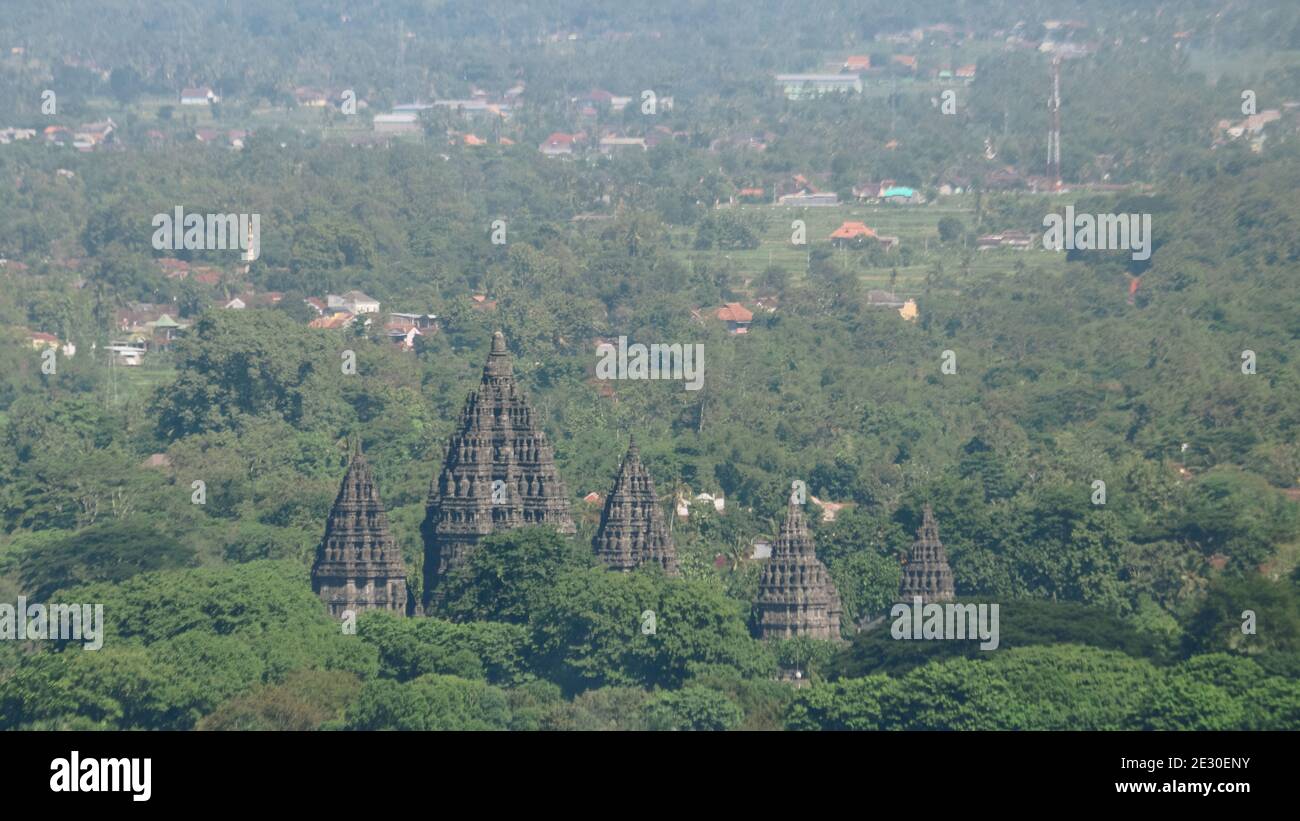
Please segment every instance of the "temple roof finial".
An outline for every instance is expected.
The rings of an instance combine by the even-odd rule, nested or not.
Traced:
[[[512,373],[512,365],[504,334],[499,330],[493,334],[489,356],[485,365],[484,372],[484,377],[509,377]]]

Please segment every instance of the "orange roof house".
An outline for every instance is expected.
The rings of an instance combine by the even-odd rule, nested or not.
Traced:
[[[870,55],[851,55],[846,58],[842,68],[846,71],[857,71],[866,70],[871,68]]]
[[[876,238],[876,232],[862,222],[844,221],[841,226],[831,233],[830,240],[855,241]]]
[[[717,319],[726,322],[730,333],[737,334],[746,334],[754,315],[742,305],[734,302],[726,304],[716,312]]]
[[[753,314],[739,303],[726,303],[722,308],[718,309],[716,315],[718,319],[730,322],[752,322]]]
[[[915,56],[909,55],[891,55],[891,62],[909,69],[915,69],[917,66],[917,61]]]
[[[340,312],[327,317],[322,316],[312,320],[308,324],[310,328],[327,329],[336,329],[344,327],[349,324],[353,319],[353,314],[346,312]]]
[[[831,233],[830,240],[834,245],[862,245],[872,239],[886,249],[897,246],[899,242],[898,237],[884,236],[879,234],[861,222],[845,221],[841,226]]]

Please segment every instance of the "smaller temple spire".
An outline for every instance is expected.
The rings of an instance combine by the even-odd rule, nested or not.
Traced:
[[[899,594],[900,600],[909,602],[919,595],[923,603],[950,601],[954,598],[955,590],[953,577],[944,548],[940,540],[938,526],[931,506],[927,503],[923,508],[922,522],[917,531],[917,538],[912,547],[909,559],[903,570]]]
[[[760,637],[778,639],[801,637],[832,640],[839,640],[842,605],[840,597],[829,572],[816,555],[815,546],[802,507],[792,496],[789,500],[787,515],[772,546],[772,552],[760,575],[758,596],[755,603]]]
[[[401,553],[390,533],[386,512],[376,490],[372,474],[361,448],[359,437],[351,436],[349,465],[328,518],[324,537],[318,548],[312,571],[312,589],[324,600],[332,615],[338,618],[350,611],[355,614],[368,609],[382,609],[405,614],[408,602],[405,569]]]
[[[612,570],[629,571],[644,564],[657,564],[669,575],[679,575],[675,546],[666,528],[651,476],[643,464],[633,436],[606,501],[599,526],[593,541],[593,549],[598,558]]]

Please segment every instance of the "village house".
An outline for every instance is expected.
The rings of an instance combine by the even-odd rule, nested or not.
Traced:
[[[75,139],[74,133],[66,127],[54,125],[44,128],[42,133],[45,140],[49,143],[62,146],[72,144]]]
[[[412,112],[395,112],[393,113],[376,115],[372,122],[374,132],[378,134],[412,134],[421,132],[418,113]]]
[[[439,329],[437,316],[433,314],[423,314],[390,312],[384,331],[387,338],[404,350],[413,350],[415,338],[431,333],[436,333]]]
[[[845,221],[830,234],[830,242],[838,247],[861,247],[872,241],[887,249],[895,247],[899,244],[899,238],[892,236],[882,236],[861,222],[851,221]]]
[[[343,310],[353,314],[378,313],[380,309],[379,301],[372,299],[359,290],[350,290],[341,295],[328,294],[326,298],[326,307],[330,309]]]
[[[355,316],[349,312],[345,311],[337,311],[326,316],[322,316],[312,320],[308,324],[309,328],[326,329],[331,330],[345,327],[350,324],[355,320]]]
[[[213,128],[202,127],[195,129],[194,134],[196,140],[203,143],[224,145],[232,149],[238,150],[243,148],[248,137],[251,132],[241,129],[224,130]]]
[[[242,293],[224,303],[222,307],[227,309],[240,310],[248,308],[258,308],[271,307],[279,303],[283,299],[284,293],[272,291],[256,293],[250,290]]]
[[[888,291],[877,289],[873,289],[868,292],[868,305],[873,307],[900,308],[905,304],[904,300],[898,298],[896,294]]]
[[[891,56],[890,61],[891,65],[897,69],[908,72],[915,72],[918,66],[916,57],[912,55],[895,54]]]
[[[1022,189],[1028,186],[1026,179],[1012,167],[1008,166],[988,173],[984,177],[984,186],[986,190],[1005,190]]]
[[[1266,136],[1263,132],[1265,125],[1280,120],[1282,112],[1278,109],[1268,109],[1248,116],[1239,122],[1233,123],[1228,120],[1220,120],[1215,127],[1216,137],[1213,144],[1216,146],[1245,137],[1249,140],[1251,151],[1255,153],[1262,153]]]
[[[677,515],[682,518],[688,518],[694,502],[698,502],[707,508],[711,504],[716,512],[721,513],[725,511],[725,500],[723,496],[702,492],[695,495],[693,499],[688,494],[681,494],[676,498],[675,507]]]
[[[163,306],[146,303],[132,303],[129,307],[116,310],[114,328],[119,337],[134,350],[157,351],[169,349],[182,332],[191,326],[193,322],[178,318],[175,306]]]
[[[585,135],[581,132],[574,134],[562,132],[555,132],[539,145],[539,152],[548,157],[563,156],[571,156],[574,152],[577,145],[585,139]]]
[[[79,126],[73,135],[73,144],[78,150],[89,151],[106,143],[115,131],[115,122],[110,118],[103,121],[88,123]]]
[[[600,138],[599,145],[599,149],[601,153],[607,155],[631,149],[647,150],[647,146],[644,138],[637,138],[609,136]]]
[[[390,323],[386,324],[384,331],[385,336],[401,350],[409,351],[414,349],[415,339],[424,335],[416,326],[399,323]]]
[[[1029,232],[1017,230],[1007,230],[997,233],[984,235],[977,238],[977,250],[984,251],[993,248],[1005,247],[1020,250],[1027,250],[1032,245],[1032,238]]]
[[[860,202],[873,201],[878,199],[881,191],[881,183],[874,181],[866,181],[852,187],[851,192],[854,198]]]
[[[839,205],[838,195],[834,192],[821,192],[810,190],[784,195],[778,198],[778,203],[783,206],[800,207],[826,207]]]
[[[731,302],[716,310],[716,318],[726,323],[728,332],[735,335],[746,334],[753,319],[753,314],[739,303]]]
[[[204,86],[200,87],[188,87],[183,89],[180,93],[180,104],[193,106],[202,105],[207,105],[220,102],[220,97],[214,93],[210,87]]]
[[[34,349],[51,348],[60,350],[64,357],[73,357],[76,352],[76,346],[71,342],[63,342],[57,336],[45,332],[33,331],[29,333],[30,344]]]
[[[883,189],[879,196],[880,201],[892,204],[924,204],[925,198],[921,193],[910,187],[894,185]]]
[[[330,95],[324,90],[317,88],[300,86],[295,88],[293,92],[296,104],[300,107],[313,108],[325,108],[329,103]]]
[[[0,130],[0,145],[34,138],[37,134],[36,129],[8,127]]]
[[[781,87],[782,92],[787,99],[792,100],[812,99],[830,93],[860,93],[863,87],[860,75],[852,72],[836,74],[778,74],[775,78],[776,84]]]
[[[509,104],[504,102],[492,102],[483,97],[472,99],[450,99],[438,100],[433,103],[433,107],[447,110],[468,119],[503,120],[508,120],[512,109]]]
[[[144,357],[147,352],[145,343],[133,340],[122,340],[118,341],[110,341],[105,348],[113,357],[112,362],[119,365],[134,367],[141,365]]]
[[[438,316],[431,313],[425,314],[389,312],[389,324],[398,324],[417,328],[422,331],[431,331],[436,333],[439,329]]]

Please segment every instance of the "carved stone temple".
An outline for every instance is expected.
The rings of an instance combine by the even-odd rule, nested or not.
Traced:
[[[593,540],[593,549],[598,559],[611,570],[630,571],[644,564],[657,564],[670,576],[679,575],[675,546],[665,524],[651,476],[641,461],[634,438],[630,444],[605,503],[598,530]]]
[[[923,603],[950,601],[954,598],[954,581],[944,548],[939,538],[938,527],[931,507],[927,503],[923,510],[923,521],[917,532],[917,538],[912,547],[909,559],[904,568],[899,592],[900,600],[910,603],[916,596],[920,596]]]
[[[390,532],[386,512],[376,490],[369,466],[357,441],[354,445],[347,471],[327,521],[324,537],[318,548],[312,571],[312,588],[325,602],[332,617],[341,618],[347,610],[356,614],[369,609],[382,609],[405,615],[408,604],[407,584],[403,557]]]
[[[560,534],[571,535],[577,532],[571,517],[567,490],[555,467],[552,450],[529,405],[516,384],[504,335],[499,331],[493,334],[491,348],[478,389],[469,394],[460,416],[457,431],[450,437],[440,473],[431,484],[422,531],[425,549],[424,576],[424,606],[433,602],[439,581],[488,535],[528,525],[552,525]]]
[[[779,534],[772,544],[771,554],[761,572],[756,603],[758,629],[761,639],[777,639],[804,637],[818,639],[840,640],[841,599],[827,569],[816,556],[814,544],[801,506],[791,498],[787,515]]]

